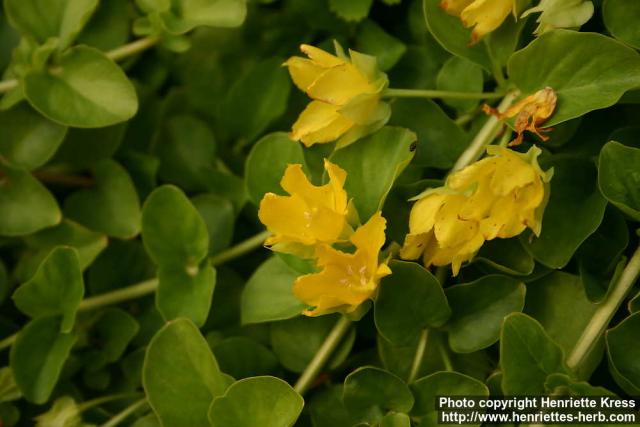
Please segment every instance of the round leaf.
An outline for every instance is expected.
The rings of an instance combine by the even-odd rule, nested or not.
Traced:
[[[84,46],[79,46],[67,50],[61,57],[56,67],[50,70],[32,71],[24,77],[24,89],[25,95],[33,107],[52,120],[68,126],[89,128],[106,126],[128,120],[137,112],[138,104],[135,89],[123,71],[111,60],[98,50]]]
[[[298,315],[305,309],[306,305],[296,298],[293,293],[293,283],[299,275],[278,257],[272,257],[259,266],[248,281],[242,293],[241,306],[241,316],[243,324],[252,323],[258,323],[288,319]]]
[[[638,337],[640,333],[640,313],[635,313],[628,317],[615,327],[606,332],[606,342],[608,354],[610,370],[615,381],[624,391],[631,395],[640,395],[640,346],[638,342]]]
[[[375,322],[379,332],[388,340],[398,345],[409,344],[426,328],[435,328],[443,325],[452,313],[440,284],[434,276],[418,264],[409,262],[393,261],[390,265],[393,273],[382,280],[375,303]]]
[[[369,218],[377,211],[381,209],[387,195],[391,189],[395,180],[409,163],[412,159],[414,154],[412,145],[416,140],[416,135],[407,129],[394,127],[386,127],[373,134],[336,152],[332,157],[332,161],[344,169],[347,173],[345,188],[350,197],[352,197],[361,219],[364,221]]]
[[[299,143],[291,140],[286,133],[280,132],[267,135],[260,139],[253,147],[247,158],[245,168],[245,175],[247,190],[251,199],[258,206],[265,193],[270,192],[278,194],[285,194],[280,185],[281,180],[288,164],[301,164],[305,168],[305,161],[303,151]],[[270,159],[267,163],[264,159]]]
[[[388,410],[404,413],[408,413],[414,405],[414,398],[408,386],[399,378],[391,373],[375,367],[364,367],[358,369],[347,376],[344,383],[343,400],[346,408],[353,416],[362,421],[369,422],[379,422]]]
[[[640,3],[633,0],[604,0],[602,7],[603,18],[605,25],[611,34],[616,38],[636,48],[640,48],[640,31],[636,24],[640,19]]]
[[[81,223],[94,230],[100,231],[110,236],[121,238],[130,238],[135,236],[140,232],[141,222],[140,204],[137,193],[129,176],[125,169],[113,160],[108,159],[102,161],[96,165],[94,174],[96,183],[94,188],[79,191],[71,195],[65,200],[64,211],[68,217]]]
[[[253,340],[245,337],[230,337],[218,343],[213,346],[213,351],[216,358],[222,371],[237,379],[255,376],[272,374],[277,371],[278,366],[278,362],[275,356],[269,349]]]
[[[513,312],[519,312],[523,309],[526,290],[524,284],[506,276],[490,275],[481,278],[471,283],[452,286],[446,290],[446,295],[451,306],[452,314],[447,326],[449,334],[449,344],[454,351],[462,353],[470,353],[487,347],[495,343],[499,339],[500,331],[504,317]]]
[[[29,234],[48,227],[58,224],[62,218],[57,202],[48,190],[37,180],[25,170],[4,166],[0,163],[0,213],[0,235],[7,236],[17,236]]]
[[[30,170],[40,167],[52,157],[64,138],[67,128],[51,121],[36,112],[26,104],[21,103],[7,111],[0,112],[0,127],[3,131],[3,136],[0,142],[0,154],[6,158],[11,164]]]
[[[640,55],[632,49],[604,35],[595,33],[585,33],[567,30],[553,30],[543,34],[523,49],[515,53],[508,62],[508,69],[510,78],[525,96],[547,87],[553,88],[558,96],[557,109],[545,126],[551,126],[580,116],[590,111],[607,107],[617,102],[626,91],[640,86]]]
[[[411,385],[411,389],[415,397],[415,405],[411,414],[421,418],[420,426],[433,427],[439,425],[436,407],[438,396],[481,396],[488,397],[489,391],[485,385],[481,382],[468,376],[455,372],[437,372],[428,376],[421,378]],[[479,424],[469,424],[472,425],[479,426]]]
[[[179,319],[167,323],[154,337],[149,344],[143,365],[143,384],[148,401],[164,427],[205,426],[209,425],[208,416],[209,407],[214,398],[223,394],[226,388],[227,381],[223,376],[213,355],[206,341],[196,326],[189,319]]]
[[[197,266],[208,254],[208,234],[205,222],[196,209],[180,189],[169,185],[165,185],[157,188],[145,201],[142,214],[142,235],[143,241],[149,255],[156,264],[165,267],[173,267],[177,269]]]
[[[74,324],[77,309],[84,295],[84,283],[77,253],[75,249],[68,247],[56,247],[42,262],[32,279],[20,286],[13,295],[14,304],[24,313],[34,318],[45,316],[62,315],[61,332],[66,333],[70,332]]]
[[[274,377],[265,376],[244,379],[236,382],[230,386],[224,395],[215,399],[210,408],[209,419],[212,427],[289,427],[293,426],[301,412],[305,402],[300,395],[284,381]]]
[[[638,164],[640,164],[640,148],[627,147],[617,142],[609,142],[602,148],[599,159],[598,178],[599,187],[604,197],[626,214],[635,220],[640,222],[640,170],[638,170]]]
[[[209,314],[216,281],[216,271],[207,262],[196,269],[180,267],[165,268],[161,266],[158,270],[158,289],[156,293],[156,305],[165,320],[171,320],[180,317],[187,317],[200,327],[204,324]]]
[[[65,362],[76,339],[74,334],[61,334],[61,320],[56,317],[41,317],[30,322],[21,330],[11,350],[10,357],[10,365],[15,377],[15,380],[23,394],[29,401],[39,404],[45,403],[49,398],[57,382]]]

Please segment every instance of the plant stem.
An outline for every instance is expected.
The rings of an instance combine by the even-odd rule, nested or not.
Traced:
[[[442,360],[446,370],[447,371],[453,372],[455,370],[447,350],[445,347],[444,341],[443,343],[442,340],[439,344],[439,351],[442,358]]]
[[[606,329],[613,316],[624,300],[640,275],[640,246],[633,255],[622,272],[618,280],[610,291],[605,299],[596,310],[589,322],[567,359],[567,363],[568,367],[575,371],[588,356]]]
[[[263,244],[265,240],[272,234],[268,231],[264,231],[255,235],[220,253],[211,257],[211,263],[213,266],[222,264],[233,259],[238,258],[247,253],[252,251]]]
[[[118,425],[123,421],[130,415],[143,406],[147,404],[146,398],[142,398],[144,399],[139,400],[126,408],[124,410],[117,414],[108,421],[100,426],[102,427],[114,427]]]
[[[158,286],[158,278],[154,278],[123,288],[84,299],[78,307],[78,311],[88,311],[97,309],[101,307],[122,302],[144,296],[155,292]],[[213,266],[222,264],[226,262],[242,256],[259,247],[270,233],[267,230],[243,241],[211,258],[210,262]],[[15,341],[17,337],[17,333],[0,340],[0,350],[10,347]]]
[[[148,36],[124,45],[105,53],[107,57],[115,61],[118,61],[141,52],[157,44],[161,39],[157,36]],[[0,93],[8,92],[19,86],[19,79],[8,79],[10,80],[0,81]]]
[[[161,39],[157,36],[148,36],[143,38],[142,38],[114,49],[106,52],[106,56],[114,61],[118,61],[134,55],[156,45]]]
[[[389,88],[384,90],[382,94],[383,97],[393,97],[416,98],[426,98],[430,99],[434,98],[457,99],[470,99],[474,100],[479,99],[494,99],[503,97],[505,93],[493,93],[471,92],[457,92],[433,90],[407,89],[397,89]]]
[[[343,315],[338,321],[325,339],[323,343],[303,372],[294,386],[294,390],[303,395],[311,386],[313,382],[343,338],[349,330],[352,322],[352,321]]]
[[[141,393],[120,393],[122,394],[117,394],[99,397],[82,403],[77,406],[79,412],[83,412],[94,407],[102,405],[102,404],[114,401],[139,397],[141,396]]]
[[[428,329],[425,328],[422,332],[419,339],[412,365],[411,370],[408,377],[407,383],[410,384],[415,381],[419,373],[425,353],[428,339]]]
[[[476,135],[468,147],[457,160],[450,173],[452,173],[462,169],[480,157],[485,148],[495,137],[502,125],[498,118],[492,115],[487,120],[487,121]],[[498,106],[498,111],[503,112],[511,105],[518,95],[518,91],[514,91],[507,94],[502,100]]]

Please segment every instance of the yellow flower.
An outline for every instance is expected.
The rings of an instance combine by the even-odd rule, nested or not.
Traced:
[[[338,311],[347,312],[353,312],[365,301],[375,296],[380,279],[392,273],[386,263],[378,263],[379,253],[385,241],[386,220],[378,212],[354,232],[350,239],[356,249],[354,253],[347,253],[337,250],[326,244],[316,246],[317,266],[323,269],[318,273],[301,276],[294,283],[294,293],[296,297],[312,308],[303,313],[312,317]]]
[[[475,44],[487,34],[495,30],[502,24],[509,14],[515,11],[516,4],[516,0],[442,0],[440,5],[448,14],[460,17],[462,22],[465,27],[469,28],[473,27],[470,44]]]
[[[324,164],[330,181],[324,186],[315,186],[310,183],[299,164],[288,165],[281,182],[282,187],[290,196],[280,196],[273,193],[266,193],[260,204],[258,215],[260,220],[273,234],[265,243],[277,251],[295,254],[306,257],[313,254],[313,245],[320,243],[333,243],[344,238],[350,229],[347,223],[348,204],[347,195],[343,187],[346,177],[346,171],[326,160]]]
[[[542,151],[533,145],[527,153],[522,154],[504,147],[490,146],[487,149],[489,156],[450,176],[447,180],[447,185],[455,191],[470,192],[466,203],[459,213],[461,218],[479,220],[480,230],[485,240],[491,240],[495,238],[511,238],[521,233],[528,227],[537,235],[541,234],[542,216],[548,197],[548,183],[552,176],[552,172],[543,172],[536,159]]]
[[[540,15],[536,21],[539,24],[535,31],[535,35],[539,35],[546,31],[558,28],[572,28],[579,27],[585,23],[593,16],[594,10],[594,6],[592,2],[588,0],[541,0],[538,5],[527,10],[520,16],[523,18],[531,14],[540,12]]]
[[[528,227],[538,236],[541,230],[542,217],[549,193],[548,186],[552,173],[543,171],[536,162],[541,150],[534,146],[524,155],[503,147],[489,146],[487,150],[489,156],[449,176],[444,187],[429,190],[420,195],[410,214],[409,231],[400,254],[403,259],[416,259],[422,255],[425,266],[435,265],[440,266],[451,264],[453,273],[457,275],[462,264],[472,258],[486,240],[515,237]]]
[[[309,146],[319,143],[326,143],[338,140],[338,146],[345,146],[367,133],[376,130],[386,122],[390,114],[389,105],[380,101],[380,94],[388,82],[386,75],[378,70],[375,57],[349,50],[350,60],[338,47],[339,57],[309,45],[302,45],[301,50],[308,58],[294,56],[285,62],[294,83],[313,100],[301,114],[292,127],[291,138]]]
[[[523,99],[509,108],[503,114],[485,104],[482,109],[487,113],[494,115],[501,120],[508,118],[516,117],[514,124],[517,135],[516,139],[508,145],[513,146],[519,145],[522,142],[524,131],[527,130],[535,134],[545,142],[549,138],[541,133],[548,132],[553,128],[541,129],[538,127],[542,124],[554,113],[557,101],[557,95],[551,87],[547,87]]]

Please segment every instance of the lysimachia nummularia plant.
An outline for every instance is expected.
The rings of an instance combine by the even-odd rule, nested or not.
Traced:
[[[0,426],[75,427],[402,427],[438,425],[437,396],[616,396],[627,398],[640,395],[640,126],[640,0],[3,0],[0,13]]]

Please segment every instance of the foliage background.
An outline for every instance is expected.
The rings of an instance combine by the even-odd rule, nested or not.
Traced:
[[[638,395],[640,388],[640,324],[635,289],[613,292],[622,281],[632,287],[638,275],[636,222],[640,219],[640,130],[637,126],[640,74],[639,6],[636,1],[595,1],[595,16],[577,32],[561,29],[534,39],[535,20],[509,21],[484,44],[467,47],[468,34],[455,19],[435,12],[438,1],[309,0],[249,1],[245,20],[242,1],[218,0],[219,10],[197,9],[208,2],[171,0],[172,11],[162,11],[162,2],[118,0],[5,1],[0,18],[0,70],[4,70],[0,118],[0,338],[0,418],[2,426],[31,425],[77,425],[194,426],[299,426],[406,425],[434,425],[433,396],[440,394],[507,395],[558,393],[599,394]],[[322,178],[322,158],[331,154],[331,144],[304,150],[285,135],[308,99],[293,87],[282,63],[305,42],[331,50],[332,40],[377,57],[394,88],[479,92],[514,86],[526,94],[550,85],[559,93],[559,108],[548,124],[555,128],[544,148],[543,166],[556,170],[541,235],[489,242],[457,278],[435,277],[413,263],[394,262],[373,309],[352,326],[303,400],[275,375],[293,385],[320,348],[339,316],[300,317],[301,305],[289,294],[292,281],[308,267],[258,248],[263,228],[257,219],[257,205],[265,191],[281,192],[278,183],[287,163],[303,163],[318,184]],[[403,243],[411,197],[439,182],[486,121],[475,100],[394,99],[390,126],[334,155],[348,166],[348,188],[364,220],[380,206],[389,222],[387,242]],[[579,343],[592,344],[580,360],[570,359]],[[141,38],[147,42],[124,51],[116,49]],[[604,314],[607,334],[592,320]],[[419,350],[425,328],[429,329],[426,348]],[[67,10],[66,20],[49,11]],[[271,418],[278,397],[278,421]],[[61,416],[65,423],[56,424],[48,417]]]

